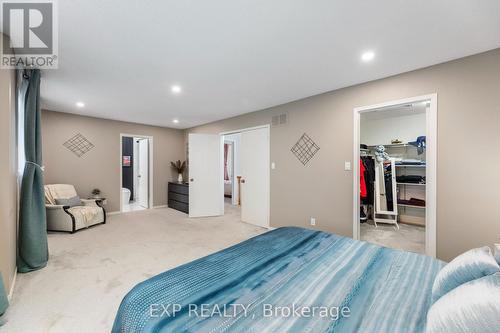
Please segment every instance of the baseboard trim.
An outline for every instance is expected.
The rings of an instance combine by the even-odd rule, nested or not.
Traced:
[[[17,268],[16,266],[15,270],[11,286],[9,293],[7,297],[8,297],[8,301],[11,302],[13,297],[14,290],[17,278]]]
[[[113,211],[115,212],[111,212],[105,213],[109,216],[122,214],[127,213],[131,213],[129,212],[125,212],[117,211]],[[161,205],[157,206],[153,206],[152,210],[153,209],[167,208],[169,206],[165,205]],[[143,209],[146,210],[148,209]]]

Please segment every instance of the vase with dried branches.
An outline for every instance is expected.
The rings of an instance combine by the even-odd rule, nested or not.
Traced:
[[[186,165],[186,162],[184,161],[182,162],[179,160],[175,162],[171,162],[171,166],[178,172],[178,182],[181,183],[183,182],[183,173],[185,169]]]
[[[101,194],[101,190],[96,188],[94,189],[93,189],[91,193],[94,199],[95,198],[99,198]]]

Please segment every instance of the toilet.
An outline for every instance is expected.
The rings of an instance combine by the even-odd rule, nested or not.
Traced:
[[[122,205],[124,206],[129,204],[130,200],[131,192],[130,190],[126,188],[122,188]]]

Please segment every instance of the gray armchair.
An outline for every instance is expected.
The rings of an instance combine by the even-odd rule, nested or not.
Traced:
[[[106,214],[105,210],[102,206],[101,200],[93,200],[81,199],[83,205],[73,206],[56,204],[56,199],[68,199],[77,196],[76,190],[73,185],[63,184],[55,184],[51,185],[45,185],[46,210],[47,220],[47,231],[60,231],[73,233],[81,229],[87,228],[94,225],[106,223]]]

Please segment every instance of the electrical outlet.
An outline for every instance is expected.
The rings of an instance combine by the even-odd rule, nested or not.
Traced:
[[[344,170],[346,171],[350,171],[351,169],[351,162],[347,161],[345,161],[344,166]]]
[[[311,217],[310,220],[310,225],[315,226],[316,224],[316,219],[313,217]]]

